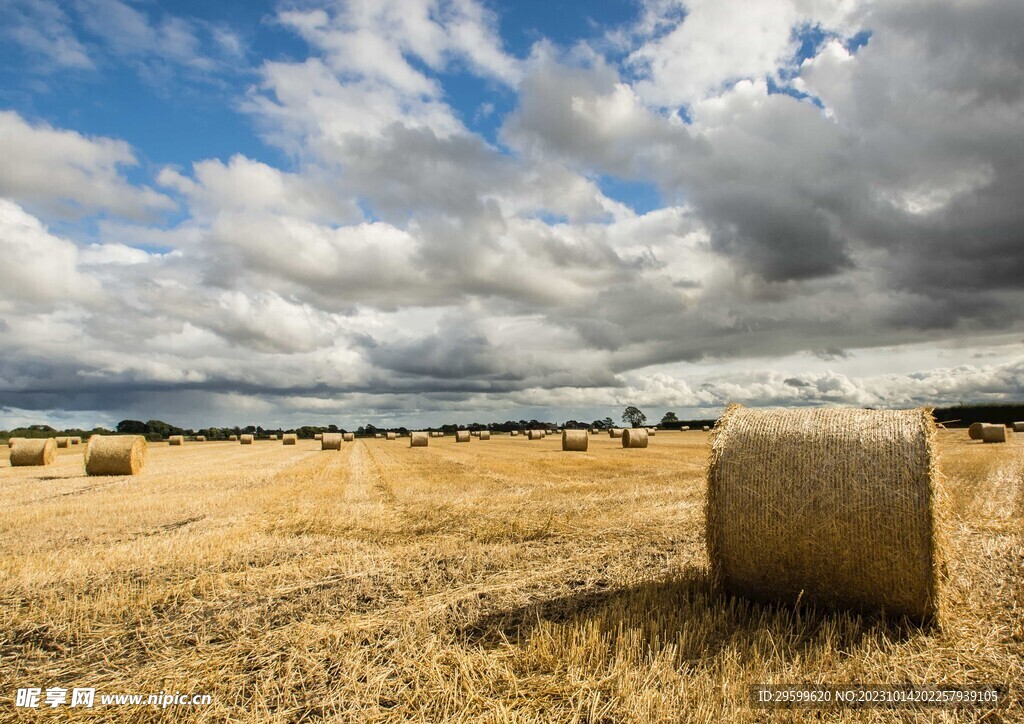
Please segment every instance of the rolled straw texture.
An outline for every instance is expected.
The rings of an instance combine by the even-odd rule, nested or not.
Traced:
[[[354,433],[343,433],[343,441],[346,442],[353,442],[355,438]]]
[[[314,440],[318,441],[322,440],[323,434],[321,433],[315,433],[314,436]]]
[[[975,422],[970,425],[968,429],[969,438],[973,440],[982,440],[982,432],[986,424],[987,423]]]
[[[481,431],[478,436],[480,440],[490,440],[491,434],[489,431]]]
[[[649,438],[648,431],[644,428],[628,428],[623,431],[622,444],[622,448],[644,448],[648,447]]]
[[[1013,422],[1013,432],[1024,432],[1024,421]]]
[[[587,451],[589,443],[589,436],[585,430],[564,430],[562,434],[562,451]]]
[[[57,454],[57,444],[53,438],[30,439],[22,438],[15,438],[17,444],[12,447],[10,453],[10,466],[45,466],[53,463]]]
[[[170,446],[182,446],[184,442],[184,437],[181,435],[173,435],[168,437],[168,442]]]
[[[79,436],[74,436],[69,438],[71,445],[78,445],[82,443],[82,438]]]
[[[928,410],[889,410],[831,409],[755,410],[731,406],[715,428],[709,462],[705,530],[712,572],[731,592],[757,600],[794,602],[800,600],[835,607],[888,612],[924,620],[937,615],[941,569],[936,520],[936,483],[933,418]]]
[[[543,433],[539,430],[530,430],[527,435],[529,440],[536,440],[543,439]]]
[[[982,443],[1006,443],[1006,429],[1004,425],[1000,424],[986,424],[982,431]]]
[[[510,433],[510,436],[518,436],[519,434],[520,433],[516,430],[512,430]]]
[[[253,434],[244,434],[239,437],[240,444],[245,445],[249,445],[253,444],[254,438]]]
[[[455,438],[457,443],[470,442],[471,438],[469,431],[456,431]]]
[[[229,435],[228,440],[234,442],[234,441],[238,441],[238,436],[236,435]]]
[[[622,438],[624,433],[623,429],[617,428],[609,428],[609,436],[612,438]]]
[[[89,440],[84,453],[86,473],[90,475],[135,475],[141,473],[146,464],[148,453],[148,444],[142,435],[122,435],[118,436],[92,435]]]
[[[282,444],[292,446],[297,444],[297,434],[293,433],[286,433],[282,435]]]
[[[397,435],[393,432],[390,432],[386,433],[386,440],[396,440]]]
[[[343,439],[341,433],[323,433],[321,439],[321,450],[340,450]]]
[[[196,441],[199,442],[205,442],[207,441],[207,437],[202,435],[198,435],[197,437],[196,435]]]
[[[428,446],[429,440],[428,432],[412,432],[410,439],[410,447],[424,447]]]
[[[70,437],[55,437],[54,439],[57,447],[60,448],[68,448],[70,445]]]

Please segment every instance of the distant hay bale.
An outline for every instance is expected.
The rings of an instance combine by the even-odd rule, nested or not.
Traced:
[[[982,431],[982,443],[1006,443],[1006,429],[1004,425],[1000,424],[986,424]]]
[[[538,440],[543,439],[543,433],[539,430],[530,430],[527,434],[528,440]]]
[[[297,434],[293,433],[286,433],[282,435],[282,444],[288,446],[292,446],[297,444]]]
[[[380,439],[383,437],[381,433],[375,433],[374,436],[375,439]]]
[[[253,434],[244,434],[239,437],[240,444],[245,445],[249,445],[253,444],[254,438]]]
[[[647,429],[643,428],[628,428],[623,431],[622,444],[622,448],[648,448],[649,434]]]
[[[412,432],[410,438],[410,447],[424,447],[428,446],[429,440],[428,432]]]
[[[469,431],[457,431],[455,435],[455,439],[457,443],[470,442],[471,438]]]
[[[649,436],[655,436],[657,431],[656,428],[647,428],[647,432]]]
[[[395,432],[387,432],[386,435],[386,440],[396,440],[397,436]]]
[[[489,431],[481,431],[478,436],[480,440],[490,440],[491,434]]]
[[[590,430],[590,433],[596,435],[600,433],[600,431],[598,428],[594,428]]]
[[[709,432],[711,428],[709,428],[711,427],[706,425],[702,427],[702,431],[707,432]]]
[[[1024,421],[1013,422],[1013,432],[1024,432]]]
[[[199,435],[195,438],[197,442],[205,442],[207,441],[207,437],[202,435]]]
[[[321,437],[321,450],[340,450],[343,440],[342,433],[323,433]]]
[[[182,446],[184,442],[184,437],[181,435],[173,435],[168,437],[168,442],[170,446]]]
[[[681,426],[680,429],[680,431],[689,431],[691,427],[687,426]]]
[[[68,448],[70,445],[70,438],[62,436],[54,438],[57,448]]]
[[[323,434],[321,433],[315,433],[314,436],[314,440],[318,441],[322,440]]]
[[[585,430],[564,430],[562,434],[562,451],[581,451],[585,452],[588,450],[589,436]]]
[[[79,436],[74,436],[69,438],[71,445],[80,445],[82,442],[82,438]]]
[[[116,436],[93,435],[85,448],[85,463],[86,473],[91,476],[116,475],[135,475],[141,473],[147,461],[148,447],[145,437],[140,435],[120,435]]]
[[[10,457],[10,466],[45,466],[53,463],[57,454],[57,442],[51,438],[12,438],[8,443],[18,443],[11,448]]]
[[[353,442],[355,438],[355,437],[354,433],[345,432],[347,433],[343,433],[343,441],[346,442]]]
[[[228,440],[233,442],[238,440],[239,439],[237,435],[231,434],[233,435],[229,435]]]
[[[612,438],[622,438],[624,434],[623,429],[619,428],[609,428],[609,436]]]
[[[510,436],[517,436],[519,435],[519,431],[515,430],[513,430],[510,432]]]
[[[969,439],[976,440],[982,440],[982,432],[986,424],[987,423],[975,422],[969,426],[968,431]]]
[[[268,440],[275,441],[279,438],[277,434],[269,434],[267,437]]]
[[[706,511],[707,546],[713,575],[732,593],[763,601],[805,601],[828,606],[885,612],[925,620],[937,615],[940,564],[936,531],[934,423],[928,410],[793,409],[755,410],[732,406],[720,420],[712,436]]]

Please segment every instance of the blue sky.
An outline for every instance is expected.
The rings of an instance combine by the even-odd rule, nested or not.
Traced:
[[[1022,75],[1013,29],[1024,19],[1019,3],[995,0],[930,13],[916,2],[642,0],[600,3],[415,0],[198,3],[147,0],[7,0],[0,30],[0,251],[10,262],[0,274],[0,426],[43,420],[108,424],[126,416],[161,417],[185,424],[324,422],[425,424],[444,420],[603,417],[628,404],[700,418],[715,415],[725,404],[902,406],[1018,398],[1022,382],[1020,210]]]

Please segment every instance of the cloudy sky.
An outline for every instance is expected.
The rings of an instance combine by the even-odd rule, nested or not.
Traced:
[[[1024,399],[1024,4],[1017,0],[604,0],[397,0],[307,1],[0,0],[0,423],[111,424],[124,417],[159,418],[183,425],[328,423],[347,425],[614,417],[634,403],[656,419],[667,409],[688,416],[715,416],[724,404],[899,406]]]

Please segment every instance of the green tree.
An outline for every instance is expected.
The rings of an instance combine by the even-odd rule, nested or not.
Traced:
[[[638,428],[644,425],[647,419],[645,414],[635,406],[627,406],[622,415],[623,422],[628,424],[633,428]]]
[[[669,411],[663,417],[660,424],[662,426],[672,426],[678,424],[679,420],[675,412]]]

